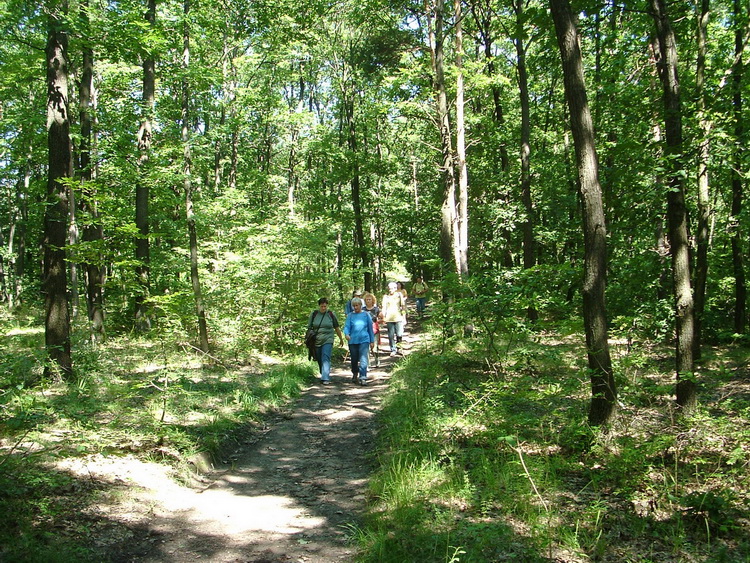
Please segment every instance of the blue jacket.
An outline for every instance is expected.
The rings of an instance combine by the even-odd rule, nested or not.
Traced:
[[[352,313],[347,316],[344,328],[344,334],[350,336],[349,343],[354,344],[372,343],[376,341],[373,330],[373,321],[371,315],[364,310],[359,313]]]

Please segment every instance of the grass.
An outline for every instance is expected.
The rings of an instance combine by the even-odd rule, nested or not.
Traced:
[[[115,493],[92,480],[82,480],[58,468],[63,460],[98,455],[130,455],[175,466],[178,474],[189,475],[202,458],[219,460],[241,443],[268,411],[281,408],[314,378],[312,364],[295,359],[275,360],[257,355],[250,358],[250,365],[227,364],[197,355],[193,349],[169,338],[156,342],[131,338],[116,338],[97,348],[77,341],[75,359],[76,380],[67,384],[43,379],[43,332],[32,324],[7,328],[0,338],[0,472],[0,561],[100,561],[103,555],[89,538],[97,536],[98,520],[81,516],[87,508]]]
[[[749,516],[750,465],[750,384],[746,370],[748,349],[707,350],[700,370],[701,406],[691,417],[678,418],[674,408],[672,376],[662,359],[671,352],[658,346],[612,347],[620,392],[619,418],[607,429],[590,428],[586,422],[589,394],[583,347],[577,338],[540,337],[504,348],[504,357],[486,360],[481,339],[457,341],[442,356],[428,348],[412,354],[396,369],[380,419],[379,469],[370,486],[370,513],[364,526],[357,531],[363,562],[628,561],[750,561],[750,525]]]
[[[565,336],[546,334],[493,342],[500,357],[485,358],[486,344],[480,337],[439,339],[441,354],[428,343],[397,366],[379,420],[378,471],[371,481],[367,521],[351,531],[359,545],[361,562],[638,561],[692,561],[729,562],[750,560],[748,496],[750,489],[750,386],[747,349],[737,346],[706,350],[700,368],[700,408],[688,418],[679,418],[674,407],[670,349],[644,344],[612,347],[620,395],[619,416],[608,429],[591,428],[586,424],[589,390],[582,339],[574,332]],[[33,322],[4,329],[0,354],[0,558],[4,561],[102,561],[99,547],[87,539],[102,536],[101,521],[86,510],[118,494],[118,489],[59,469],[65,459],[128,455],[181,468],[186,476],[201,455],[220,459],[242,442],[269,410],[281,408],[315,375],[309,362],[273,360],[256,353],[240,361],[235,352],[218,350],[209,359],[175,339],[145,340],[118,337],[99,347],[76,342],[76,380],[66,384],[43,379],[43,333]]]

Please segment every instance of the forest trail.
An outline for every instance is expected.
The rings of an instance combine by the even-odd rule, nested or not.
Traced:
[[[189,488],[166,479],[145,485],[133,511],[141,513],[130,526],[139,530],[126,552],[112,559],[119,561],[162,562],[182,562],[195,561],[259,563],[327,563],[352,561],[356,550],[349,539],[364,513],[367,484],[374,467],[372,456],[376,431],[374,418],[389,382],[391,368],[400,357],[388,357],[386,334],[380,342],[380,367],[368,370],[369,385],[364,387],[352,383],[350,369],[343,361],[344,349],[334,349],[338,357],[331,368],[332,383],[326,387],[317,383],[304,390],[300,398],[283,413],[271,418],[263,435],[234,454],[230,466],[216,472],[202,489]],[[403,353],[407,355],[418,336],[418,326],[407,326],[403,344]]]

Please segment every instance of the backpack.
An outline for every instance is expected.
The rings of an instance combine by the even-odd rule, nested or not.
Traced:
[[[305,347],[308,349],[308,360],[317,360],[316,353],[316,338],[318,330],[312,329],[308,329],[305,335],[304,340]],[[318,313],[317,309],[313,313],[311,321],[311,325],[314,321],[315,317]],[[319,329],[322,324],[324,316],[317,328]],[[326,312],[330,315],[330,310]]]

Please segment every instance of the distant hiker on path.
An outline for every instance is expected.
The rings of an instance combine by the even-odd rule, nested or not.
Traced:
[[[397,328],[396,337],[397,335],[397,343],[401,343],[403,338],[404,329],[407,323],[406,308],[404,308],[402,320],[398,323]],[[405,288],[402,282],[396,282],[397,290],[403,297],[404,306],[405,306],[408,296],[407,290]]]
[[[311,312],[306,330],[312,330],[316,332],[316,338],[315,342],[316,350],[316,357],[320,370],[322,384],[327,386],[330,382],[330,378],[331,358],[335,334],[339,336],[339,343],[343,348],[344,340],[340,327],[339,322],[334,313],[328,310],[328,299],[324,297],[318,300],[319,308]]]
[[[353,310],[352,305],[352,301],[354,297],[362,298],[362,291],[358,289],[355,289],[352,294],[352,299],[348,300],[345,305],[345,315],[348,316]]]
[[[380,366],[379,352],[380,344],[380,328],[379,321],[382,317],[382,315],[375,296],[367,291],[363,297],[364,303],[363,310],[369,313],[373,322],[373,330],[375,337],[375,345],[374,349],[375,361],[375,368]]]
[[[390,350],[390,355],[394,356],[398,354],[397,337],[397,332],[399,323],[405,321],[406,301],[402,293],[397,290],[397,285],[394,281],[388,284],[389,293],[384,296],[382,300],[382,311],[383,317],[387,325]]]
[[[422,276],[417,276],[412,288],[413,293],[416,300],[416,310],[420,317],[424,314],[426,301],[426,296],[428,288],[427,284],[423,280]]]
[[[371,315],[362,309],[363,303],[359,297],[354,297],[351,301],[353,312],[347,316],[344,328],[344,335],[349,343],[349,347],[351,360],[352,382],[367,385],[367,373],[369,353],[375,346],[375,338],[372,319]]]

